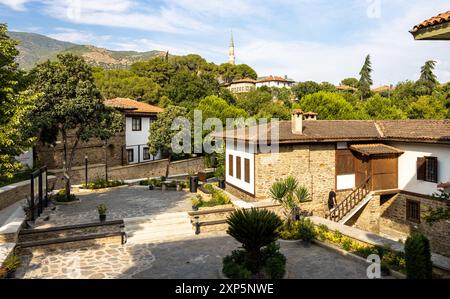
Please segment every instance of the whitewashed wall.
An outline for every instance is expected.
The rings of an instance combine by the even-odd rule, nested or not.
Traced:
[[[150,135],[150,128],[151,122],[150,117],[141,116],[141,131],[132,131],[132,117],[126,116],[126,137],[125,135],[126,142],[126,149],[134,149],[134,161],[128,163],[138,163],[138,161],[143,162],[150,160],[144,160],[143,150],[147,143]],[[153,160],[153,156],[150,156],[151,160]],[[139,148],[138,145],[142,145]],[[155,157],[156,160],[159,157]]]
[[[355,174],[348,174],[346,175],[337,175],[336,178],[336,186],[337,190],[343,190],[350,189],[355,187]]]
[[[282,87],[290,88],[292,85],[292,83],[287,82],[273,81],[270,81],[266,82],[260,82],[256,83],[256,87],[258,88],[264,86],[271,87],[284,88]]]
[[[226,182],[231,184],[249,193],[254,195],[255,192],[254,187],[254,180],[255,176],[254,171],[254,165],[255,161],[253,153],[246,152],[245,150],[239,150],[234,148],[226,147]],[[249,159],[250,163],[250,178],[249,183],[245,182],[244,159]],[[236,179],[237,168],[238,166],[236,162],[236,158],[237,156],[241,157],[241,179]],[[229,176],[229,157],[231,154],[233,157],[233,176]]]
[[[420,180],[417,180],[417,168],[416,163],[418,157],[433,156],[438,158],[438,181],[441,182],[450,181],[450,145],[428,144],[392,142],[391,145],[400,149],[405,152],[399,158],[399,170],[398,183],[399,189],[416,193],[429,195],[437,191],[437,184]]]

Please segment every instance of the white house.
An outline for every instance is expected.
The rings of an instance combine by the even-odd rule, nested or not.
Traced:
[[[148,142],[151,133],[150,130],[151,123],[156,119],[157,113],[163,112],[163,109],[149,104],[126,98],[116,98],[104,101],[106,105],[111,106],[121,111],[125,117],[125,149],[126,153],[125,155],[127,164],[132,164],[146,162],[153,160],[160,159],[160,154],[154,156],[149,153]]]
[[[256,82],[257,81],[249,78],[245,78],[247,79],[236,80],[230,83],[227,87],[231,93],[237,94],[240,93],[245,93],[255,89]]]
[[[295,83],[295,81],[290,79],[289,80],[287,76],[282,77],[276,76],[274,76],[270,75],[272,76],[263,77],[257,80],[256,83],[256,88],[258,88],[263,86],[281,88],[285,87],[286,88],[291,88]]]

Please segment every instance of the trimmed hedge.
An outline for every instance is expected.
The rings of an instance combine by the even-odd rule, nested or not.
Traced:
[[[406,270],[406,274],[408,279],[432,279],[432,270],[431,253],[429,240],[422,234],[417,233],[407,238],[405,245],[405,252]]]

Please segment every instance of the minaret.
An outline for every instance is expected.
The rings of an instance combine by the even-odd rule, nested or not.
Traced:
[[[234,44],[233,33],[231,30],[231,37],[229,49],[229,59],[228,63],[235,65],[235,57]]]

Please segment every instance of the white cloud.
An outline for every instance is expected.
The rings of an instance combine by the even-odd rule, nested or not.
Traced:
[[[183,14],[172,6],[163,6],[159,8],[147,6],[128,0],[114,0],[110,1],[104,0],[92,0],[88,1],[74,0],[69,1],[61,0],[44,0],[46,6],[45,10],[48,15],[55,18],[80,24],[99,25],[113,27],[119,27],[137,29],[150,31],[174,33],[181,33],[191,31],[204,31],[210,29],[210,27],[195,19]]]
[[[0,4],[6,5],[7,6],[14,10],[18,11],[22,11],[25,10],[25,3],[29,2],[29,0],[0,0]]]
[[[58,32],[49,34],[46,35],[55,39],[74,43],[78,43],[85,44],[94,43],[99,46],[101,46],[101,43],[110,40],[111,36],[107,35],[103,35],[99,36],[89,32],[78,31],[73,29],[67,28],[57,28]]]

